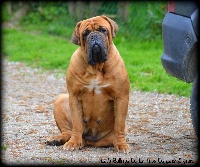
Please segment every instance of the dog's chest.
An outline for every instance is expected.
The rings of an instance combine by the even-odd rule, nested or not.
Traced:
[[[112,85],[107,79],[103,79],[100,75],[100,77],[95,77],[91,78],[87,84],[83,85],[82,93],[80,94],[80,98],[82,107],[84,124],[85,125],[87,130],[92,129],[93,133],[99,133],[105,130],[108,130],[108,127],[112,127],[112,120],[114,112],[113,111],[114,109],[113,100],[109,90],[111,89]]]
[[[92,92],[94,92],[96,94],[101,94],[103,89],[108,87],[110,84],[108,83],[104,83],[100,80],[99,80],[98,76],[97,78],[91,79],[89,83],[86,85],[84,85],[84,88],[87,88],[87,91]]]
[[[99,116],[99,115],[109,111],[112,107],[110,106],[112,105],[111,101],[113,101],[112,95],[110,93],[110,86],[112,86],[109,82],[105,81],[104,83],[103,80],[97,77],[92,79],[88,83],[88,84],[83,86],[82,92],[79,97],[80,97],[81,102],[83,110],[83,111],[86,115],[91,114]]]

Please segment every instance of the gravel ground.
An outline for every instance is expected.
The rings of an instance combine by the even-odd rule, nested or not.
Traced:
[[[133,90],[130,94],[129,110],[127,119],[128,129],[127,140],[132,150],[131,153],[127,154],[114,152],[113,147],[105,148],[100,148],[88,147],[73,152],[64,150],[63,151],[62,146],[46,146],[44,142],[47,137],[58,134],[59,132],[55,124],[52,111],[53,107],[53,103],[58,94],[66,92],[65,79],[65,75],[58,75],[58,71],[51,71],[45,72],[41,69],[33,69],[26,66],[22,63],[16,63],[3,60],[3,66],[2,70],[3,76],[2,86],[3,90],[2,99],[3,104],[1,146],[3,147],[1,159],[2,163],[9,165],[46,165],[67,165],[72,164],[76,165],[80,164],[95,165],[130,165],[139,164],[143,165],[164,163],[187,164],[193,164],[198,162],[197,142],[197,138],[194,132],[190,116],[189,105],[190,107],[189,98],[163,94],[154,93],[147,93]]]

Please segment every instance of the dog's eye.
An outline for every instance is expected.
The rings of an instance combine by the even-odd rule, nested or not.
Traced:
[[[103,27],[99,27],[98,31],[102,32],[104,35],[107,35],[107,29]]]
[[[83,33],[83,38],[85,41],[87,37],[90,33],[90,31],[89,30],[85,30]]]

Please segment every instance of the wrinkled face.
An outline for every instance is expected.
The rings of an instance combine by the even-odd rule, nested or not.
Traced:
[[[108,43],[107,38],[107,29],[103,27],[99,27],[97,30],[91,31],[87,29],[83,32],[83,39],[86,46],[86,56],[88,64],[92,66],[96,64],[97,63],[102,63],[106,61],[107,59],[107,52],[108,48],[107,43]]]
[[[97,16],[77,23],[76,27],[72,36],[72,42],[83,47],[86,54],[86,59],[88,64],[92,66],[96,64],[97,63],[104,63],[108,58],[108,51],[109,47],[112,43],[112,39],[114,38],[118,28],[117,24],[112,20],[105,16]]]

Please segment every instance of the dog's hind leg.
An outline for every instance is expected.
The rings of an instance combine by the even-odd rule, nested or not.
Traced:
[[[64,144],[70,139],[71,135],[72,124],[71,119],[71,114],[69,106],[68,95],[69,94],[60,94],[56,100],[54,104],[54,109],[53,114],[54,112],[54,118],[57,126],[61,133],[60,135],[51,137],[47,139],[46,144],[49,145],[62,145]]]

